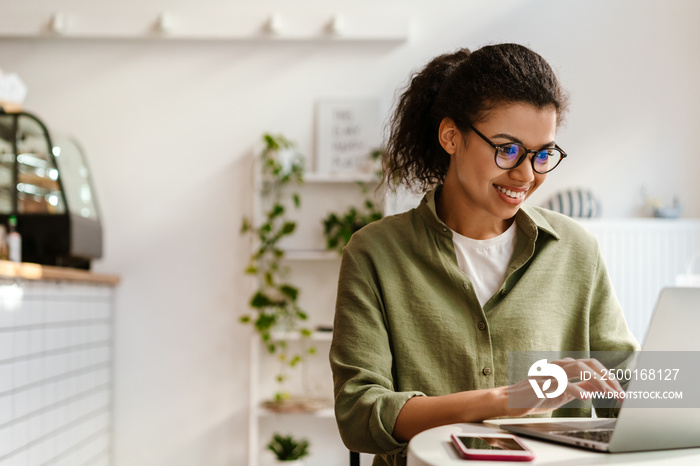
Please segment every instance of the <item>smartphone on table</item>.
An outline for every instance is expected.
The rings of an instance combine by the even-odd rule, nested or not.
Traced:
[[[464,459],[477,460],[518,461],[532,461],[534,458],[534,453],[529,449],[514,435],[502,433],[474,434],[461,433],[459,434],[452,434],[452,443],[459,455]]]

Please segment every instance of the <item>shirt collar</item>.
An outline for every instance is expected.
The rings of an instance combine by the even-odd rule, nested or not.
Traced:
[[[537,232],[541,230],[559,241],[560,237],[556,231],[538,210],[530,205],[523,204],[516,214],[516,222],[520,228],[524,230],[530,237],[537,238]],[[451,231],[440,219],[437,214],[435,198],[443,186],[439,186],[426,193],[421,202],[420,208],[426,213],[425,218],[444,233],[451,237]]]
[[[559,241],[560,237],[556,231],[544,217],[535,207],[525,204],[523,204],[516,214],[516,222],[520,225],[524,222],[528,222],[538,229],[547,233]]]

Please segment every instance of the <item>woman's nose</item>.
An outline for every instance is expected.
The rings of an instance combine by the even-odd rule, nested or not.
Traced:
[[[532,182],[535,178],[535,173],[532,166],[532,161],[531,157],[534,157],[534,154],[528,154],[528,158],[519,165],[509,171],[509,176],[514,180],[526,183]]]

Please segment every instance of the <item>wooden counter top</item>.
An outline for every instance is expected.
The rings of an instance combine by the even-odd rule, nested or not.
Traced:
[[[120,280],[119,276],[111,275],[96,274],[86,270],[43,265],[31,263],[17,263],[9,261],[0,260],[0,279],[9,279],[20,278],[28,280],[61,280],[112,285],[118,284]]]

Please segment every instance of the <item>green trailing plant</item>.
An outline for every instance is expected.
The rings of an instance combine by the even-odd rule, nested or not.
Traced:
[[[274,339],[273,329],[288,332],[299,331],[304,338],[312,335],[309,330],[301,327],[301,323],[307,320],[307,314],[298,304],[299,289],[288,281],[289,270],[282,263],[285,254],[279,242],[294,233],[297,224],[287,216],[291,208],[300,208],[300,196],[294,189],[303,183],[304,166],[303,161],[292,142],[280,135],[275,136],[266,133],[263,137],[265,145],[260,155],[261,182],[260,197],[264,205],[264,216],[258,226],[249,218],[243,218],[241,233],[252,236],[256,247],[244,272],[256,277],[258,285],[248,304],[254,313],[245,315],[239,320],[243,323],[253,325],[271,354],[277,354],[283,366],[276,379],[281,384],[285,379],[284,367],[294,367],[302,361],[303,353],[314,354],[314,348],[308,348],[291,355],[285,339]],[[280,402],[286,395],[278,392],[276,397]]]
[[[305,439],[295,439],[291,436],[285,436],[275,433],[271,441],[267,445],[268,450],[272,451],[279,461],[296,461],[309,455],[309,441]]]
[[[358,182],[364,198],[361,206],[350,206],[344,213],[331,213],[326,216],[323,221],[324,234],[326,239],[326,247],[330,250],[336,250],[341,253],[343,248],[348,242],[354,233],[368,224],[382,218],[383,214],[381,210],[374,201],[370,194],[368,184],[364,182]],[[369,153],[369,157],[374,161],[378,160],[384,151],[377,149]],[[378,177],[381,177],[381,171],[374,174]]]

